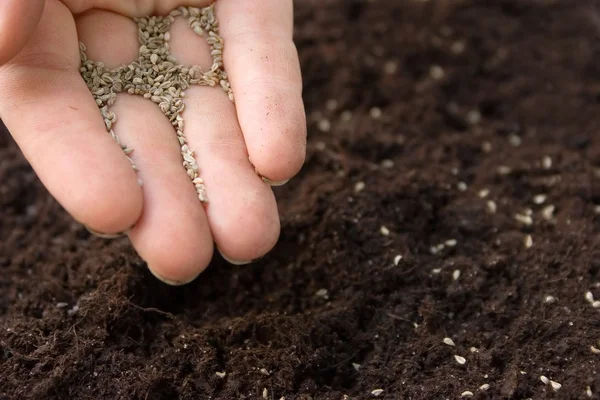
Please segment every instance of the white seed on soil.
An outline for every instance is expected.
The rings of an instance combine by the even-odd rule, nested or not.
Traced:
[[[548,156],[544,156],[542,160],[542,165],[544,169],[550,169],[552,166],[552,159]]]
[[[403,255],[397,255],[395,256],[393,261],[395,266],[399,265],[399,264],[403,257],[401,256]]]
[[[600,300],[597,300],[593,302],[592,305],[593,308],[600,308]]]
[[[222,61],[223,40],[219,35],[219,26],[214,14],[214,4],[205,8],[181,7],[173,11],[167,17],[155,17],[135,18],[138,28],[140,43],[138,59],[133,63],[110,70],[102,63],[89,60],[85,52],[87,47],[80,42],[81,74],[94,98],[105,120],[106,128],[116,142],[120,143],[112,128],[116,121],[116,115],[106,109],[115,102],[117,93],[122,92],[141,96],[154,102],[174,125],[180,146],[186,145],[187,141],[183,131],[183,119],[181,115],[184,109],[185,90],[192,85],[203,85],[214,86],[217,81],[233,102],[234,98]],[[198,34],[204,35],[211,49],[213,64],[209,70],[205,71],[196,66],[190,68],[175,64],[175,60],[169,53],[168,41],[172,38],[169,29],[175,17],[181,15],[188,17],[189,26]],[[191,180],[198,178],[199,168],[192,151],[184,150],[182,154],[186,171]],[[200,201],[207,202],[204,184],[194,182]],[[126,146],[122,145],[124,152],[129,154],[133,151]],[[132,169],[137,170],[130,158]]]
[[[461,397],[464,398],[470,398],[474,396],[473,392],[469,391],[465,391],[461,393]]]
[[[533,220],[531,216],[527,215],[520,214],[516,213],[514,217],[516,220],[526,226],[530,226],[533,224]]]
[[[532,247],[533,246],[533,242],[532,237],[531,235],[526,235],[524,239],[524,245],[527,249]]]
[[[226,376],[226,372],[216,372],[216,376],[220,378],[224,378]]]
[[[315,294],[315,297],[318,297],[326,299],[328,298],[328,290],[324,288],[321,288],[323,289],[319,289]]]
[[[353,368],[357,371],[359,371],[359,370],[361,366],[361,364],[356,363],[352,363]]]
[[[269,376],[270,374],[268,370],[264,368],[262,368],[258,371],[262,374],[266,376]]]
[[[556,300],[557,299],[553,296],[549,295],[545,297],[544,302],[550,304],[555,302]]]
[[[322,132],[329,132],[331,128],[331,125],[329,120],[327,119],[320,119],[317,125],[319,130]]]
[[[596,347],[593,344],[592,346],[591,344],[590,349],[593,354],[600,354],[600,349]]]
[[[490,193],[489,189],[483,189],[478,192],[478,196],[481,198],[486,198],[489,194]]]
[[[594,297],[591,291],[587,291],[585,294],[585,298],[590,304],[594,302]]]
[[[502,165],[502,166],[497,167],[497,173],[501,175],[507,175],[511,173],[512,171],[512,169],[510,167]]]
[[[561,384],[555,381],[551,380],[550,379],[550,384],[552,388],[554,391],[558,391],[562,386]]]
[[[268,399],[269,395],[268,397],[268,392],[267,388],[263,388],[263,390],[262,395],[263,399]]]
[[[491,214],[495,214],[497,210],[497,206],[495,202],[491,200],[488,200],[486,204],[489,213],[490,212]]]
[[[380,229],[380,233],[384,236],[389,236],[390,232],[390,230],[385,226],[381,226]]]
[[[443,68],[438,65],[433,65],[432,67],[431,65],[429,72],[431,77],[436,80],[440,80],[444,78],[445,74]]]
[[[454,355],[454,358],[457,363],[461,365],[464,365],[466,362],[466,358],[463,357],[459,355]]]
[[[509,143],[514,147],[518,147],[522,144],[522,140],[521,137],[515,134],[513,134],[509,136]]]
[[[455,346],[455,344],[453,340],[451,338],[447,337],[443,339],[443,343],[449,346]]]
[[[466,121],[471,125],[476,125],[480,123],[482,118],[481,114],[479,110],[472,110],[467,113],[466,117]]]
[[[454,270],[452,276],[453,280],[456,281],[460,278],[461,272],[461,271],[457,269],[458,270]]]
[[[539,378],[542,383],[546,385],[549,383],[549,379],[546,376],[542,375],[541,374],[540,378]]]
[[[393,61],[386,61],[384,65],[384,72],[389,75],[390,75],[394,74],[397,70],[398,65],[397,62]]]
[[[379,119],[382,115],[382,110],[378,107],[374,107],[370,109],[369,113],[372,119]]]
[[[384,159],[383,161],[382,159],[381,166],[384,168],[388,169],[393,168],[394,164],[395,163],[391,160],[389,159]]]
[[[487,391],[490,387],[490,385],[486,383],[486,384],[481,385],[479,388],[481,391]]]
[[[533,202],[538,205],[542,204],[546,201],[547,197],[547,195],[543,194],[538,194],[533,197]]]
[[[593,394],[593,393],[590,386],[587,386],[585,392],[587,397],[592,398]]]
[[[374,389],[376,390],[372,390],[371,393],[372,395],[377,397],[378,396],[382,394],[384,390],[382,389]]]
[[[554,215],[555,207],[554,205],[549,205],[545,207],[544,207],[541,212],[542,216],[545,220],[550,220],[552,219]]]
[[[449,239],[445,241],[444,244],[449,247],[453,247],[457,245],[457,240],[455,239]]]
[[[464,41],[458,40],[460,41],[456,41],[451,45],[450,49],[453,54],[462,54],[464,51],[466,47],[466,45]]]
[[[468,187],[466,183],[464,182],[458,182],[457,187],[458,190],[462,192],[466,191]]]
[[[358,193],[364,190],[366,186],[366,184],[362,181],[360,181],[355,184],[354,189],[355,193]]]

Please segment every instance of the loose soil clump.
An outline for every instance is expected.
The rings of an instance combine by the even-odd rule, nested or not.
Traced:
[[[594,1],[514,0],[450,2],[307,0],[296,2],[296,38],[304,74],[304,91],[309,123],[308,159],[305,168],[290,184],[276,189],[282,218],[282,237],[275,250],[257,264],[237,269],[218,259],[193,284],[171,288],[155,280],[124,239],[108,241],[92,237],[51,199],[6,133],[0,140],[0,398],[71,399],[460,399],[600,399],[600,278],[600,40],[600,11]]]

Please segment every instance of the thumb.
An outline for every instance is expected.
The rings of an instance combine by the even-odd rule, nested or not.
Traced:
[[[4,64],[17,55],[26,44],[32,35],[40,20],[43,12],[45,0],[0,0],[0,66]]]

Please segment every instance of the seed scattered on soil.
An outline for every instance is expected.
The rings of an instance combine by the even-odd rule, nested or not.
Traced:
[[[600,354],[600,349],[596,347],[593,344],[592,346],[591,344],[590,349],[593,354]]]
[[[360,181],[356,183],[354,189],[355,192],[358,193],[364,190],[366,186],[366,184],[362,181]]]
[[[443,343],[449,346],[455,346],[455,344],[453,340],[451,338],[447,337],[443,339]]]
[[[518,147],[522,144],[522,140],[521,137],[515,134],[513,134],[509,136],[509,143],[514,147]]]
[[[556,300],[557,299],[553,296],[550,295],[546,296],[544,300],[546,304],[547,303],[550,304],[555,302]]]
[[[384,72],[389,75],[393,75],[397,70],[398,65],[397,62],[393,61],[387,61],[384,65]]]
[[[463,365],[466,363],[466,358],[463,357],[459,355],[454,355],[454,358],[458,364]]]
[[[220,378],[224,378],[226,376],[226,372],[216,372],[216,376],[218,376]]]
[[[458,190],[462,192],[466,191],[468,187],[466,183],[464,182],[458,182],[457,187]]]
[[[478,125],[481,121],[482,117],[480,111],[478,110],[472,110],[467,113],[466,117],[466,121],[471,125]]]
[[[472,353],[475,353],[479,351],[478,349],[474,347],[470,347],[469,351]]]
[[[380,231],[380,233],[384,236],[389,236],[390,232],[390,230],[385,226],[381,226]]]
[[[466,47],[466,45],[464,41],[456,41],[451,45],[450,49],[453,54],[462,54],[464,51]]]
[[[590,304],[594,302],[594,297],[592,292],[590,291],[589,291],[585,293],[585,298]]]
[[[533,246],[533,242],[532,237],[531,235],[526,235],[524,239],[524,245],[527,249],[532,247]]]
[[[526,226],[530,226],[533,224],[533,220],[531,216],[529,215],[520,214],[516,213],[514,217],[516,220]]]
[[[324,288],[321,288],[323,289],[319,289],[315,294],[315,297],[319,297],[324,299],[328,299],[328,290]]]
[[[478,196],[481,198],[486,198],[489,194],[490,193],[489,189],[483,189],[478,192]]]
[[[381,164],[382,167],[388,169],[393,168],[394,164],[394,162],[393,161],[389,159],[386,159],[382,161]]]
[[[487,391],[490,387],[490,385],[486,383],[486,384],[481,385],[479,388],[481,391]]]
[[[551,220],[554,216],[555,206],[553,205],[549,205],[543,208],[541,213],[543,218],[546,220]]]
[[[548,156],[544,156],[542,160],[542,165],[544,169],[549,169],[551,168],[553,163],[552,164],[552,159]]]
[[[96,102],[103,117],[107,131],[122,148],[131,164],[133,169],[138,170],[129,155],[134,150],[121,143],[113,128],[117,120],[115,113],[109,109],[115,103],[118,92],[141,96],[154,102],[170,121],[173,127],[180,145],[184,168],[191,181],[199,179],[199,168],[192,149],[188,145],[184,130],[184,121],[181,115],[185,108],[185,90],[192,85],[220,87],[226,92],[230,100],[235,101],[223,64],[223,40],[219,35],[218,23],[214,13],[214,4],[205,8],[179,7],[166,16],[153,16],[133,19],[137,23],[140,46],[137,60],[128,65],[124,65],[112,70],[105,67],[104,63],[89,60],[86,54],[86,45],[80,42],[81,74]],[[210,47],[213,63],[208,71],[204,71],[198,66],[186,67],[179,64],[169,52],[170,26],[179,15],[187,18],[190,28],[198,35],[204,37]],[[208,201],[204,181],[195,181],[194,184],[199,200],[204,203]]]
[[[262,394],[263,399],[268,399],[268,392],[267,388],[264,388]]]
[[[361,364],[356,363],[352,363],[353,368],[357,371],[359,371],[360,367],[361,369]]]
[[[327,119],[320,119],[317,125],[319,130],[322,132],[329,132],[331,128],[331,125],[329,120]]]
[[[372,108],[371,108],[369,113],[370,113],[371,118],[376,119],[377,119],[381,118],[382,114],[382,110],[378,107],[374,107]]]
[[[495,202],[491,200],[490,200],[486,203],[488,211],[492,214],[495,214],[497,210],[497,206]]]
[[[597,300],[593,302],[592,305],[593,308],[600,308],[600,300]]]
[[[372,395],[377,397],[378,396],[382,394],[384,390],[382,389],[374,389],[376,390],[372,390],[371,393]]]
[[[394,261],[393,261],[395,266],[399,265],[399,264],[403,257],[401,256],[403,255],[397,255],[394,257]]]
[[[461,393],[461,397],[464,398],[470,398],[474,396],[473,392],[469,391],[465,391]]]
[[[449,239],[445,241],[444,244],[449,247],[453,247],[457,245],[457,240],[455,239]]]
[[[549,379],[546,376],[542,375],[540,376],[540,380],[543,384],[547,385],[549,383]]]
[[[268,370],[264,368],[262,368],[258,371],[262,374],[266,376],[269,376],[270,374]]]
[[[438,65],[433,65],[432,67],[431,65],[429,72],[431,77],[436,80],[440,80],[444,78],[445,74],[443,68]]]
[[[553,390],[556,391],[560,390],[562,386],[563,385],[555,381],[551,380],[550,379],[550,384]]]
[[[511,173],[512,171],[512,169],[508,166],[506,166],[502,165],[497,168],[497,173],[500,175],[507,175]]]
[[[461,274],[461,271],[457,269],[453,271],[452,277],[454,281],[457,281],[459,278]]]
[[[533,202],[538,205],[542,204],[546,201],[547,197],[547,195],[543,194],[538,194],[533,197]]]

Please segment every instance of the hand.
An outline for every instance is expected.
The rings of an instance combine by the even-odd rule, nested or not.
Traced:
[[[3,0],[0,4],[0,117],[43,183],[62,206],[77,220],[92,230],[109,234],[126,231],[136,250],[157,277],[170,284],[181,284],[193,280],[210,262],[215,244],[225,258],[241,265],[263,255],[277,242],[280,226],[273,190],[255,172],[275,183],[285,182],[301,169],[305,155],[306,125],[301,93],[301,78],[298,57],[292,40],[293,20],[292,0],[217,0],[215,7],[225,45],[224,62],[236,100],[234,105],[220,88],[194,86],[186,90],[185,131],[190,147],[194,149],[210,202],[203,207],[182,165],[177,138],[170,123],[155,104],[138,96],[120,94],[112,109],[119,117],[114,129],[120,140],[135,150],[131,156],[139,169],[142,185],[120,148],[106,131],[99,109],[79,73],[79,41],[86,44],[88,58],[103,62],[111,68],[134,61],[138,53],[137,26],[129,17],[165,14],[181,5],[201,7],[208,5],[210,0]],[[183,64],[196,64],[208,69],[211,63],[206,42],[189,28],[185,19],[177,19],[171,29],[171,53]]]

